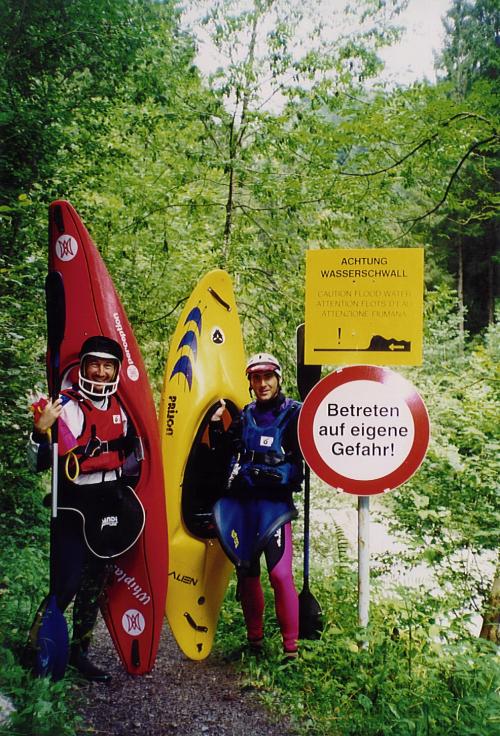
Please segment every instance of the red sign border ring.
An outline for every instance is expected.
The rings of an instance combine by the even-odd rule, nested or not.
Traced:
[[[307,395],[300,412],[298,422],[298,433],[299,443],[305,460],[312,470],[326,483],[347,493],[363,496],[373,495],[391,490],[401,485],[413,475],[423,461],[427,450],[430,434],[429,416],[423,400],[409,381],[395,372],[384,367],[369,365],[358,365],[341,368],[323,378]],[[332,390],[346,383],[360,380],[369,380],[393,387],[395,395],[405,400],[414,422],[414,438],[410,451],[401,465],[390,473],[382,477],[368,480],[351,479],[338,473],[328,466],[320,455],[314,443],[313,426],[316,413],[321,402]]]

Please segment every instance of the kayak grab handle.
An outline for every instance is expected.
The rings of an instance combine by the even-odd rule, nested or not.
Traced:
[[[138,639],[133,639],[131,647],[131,657],[132,665],[137,668],[140,666],[140,662],[139,645]]]
[[[190,612],[185,612],[184,615],[188,622],[191,627],[197,631],[205,633],[208,632],[208,627],[204,626],[200,626],[196,624],[196,623],[192,617],[189,613]]]
[[[231,311],[231,308],[229,304],[224,300],[222,298],[213,288],[209,287],[208,290],[211,295],[229,312]]]

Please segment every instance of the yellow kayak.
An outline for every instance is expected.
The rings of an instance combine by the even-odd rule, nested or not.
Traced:
[[[208,436],[208,423],[221,398],[227,402],[223,418],[225,429],[229,426],[231,419],[249,400],[248,383],[245,377],[245,357],[240,324],[230,276],[222,270],[214,270],[203,277],[192,293],[182,312],[171,342],[164,378],[160,410],[160,427],[167,507],[169,554],[169,583],[166,604],[166,614],[173,634],[180,648],[189,659],[200,660],[208,656],[211,650],[220,610],[233,567],[216,538],[211,513],[213,504],[223,489],[224,476],[212,457]]]

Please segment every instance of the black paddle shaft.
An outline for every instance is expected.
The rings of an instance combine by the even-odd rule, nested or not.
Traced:
[[[304,550],[303,573],[303,587],[299,597],[299,639],[318,639],[323,629],[322,613],[320,605],[309,589],[309,562],[310,512],[310,469],[306,463],[304,482]],[[304,400],[309,392],[319,380],[321,375],[321,365],[308,365],[304,363],[305,332],[304,323],[297,327],[297,385],[301,399]]]
[[[49,363],[48,382],[50,395],[53,401],[57,399],[61,386],[60,363],[60,351],[65,331],[65,319],[66,315],[64,286],[62,275],[56,271],[52,271],[47,274],[45,284],[47,327],[47,338],[49,357]],[[52,498],[51,528],[50,565],[50,587],[52,591],[54,580],[54,546],[53,541],[55,520],[57,516],[58,492],[58,422],[56,421],[51,428],[52,438],[52,480],[51,484]]]
[[[61,273],[56,271],[52,271],[47,274],[45,284],[47,327],[47,338],[49,354],[50,370],[48,378],[50,395],[53,400],[57,398],[59,393],[61,383],[60,368],[60,348],[64,337],[66,313],[64,284]]]
[[[306,365],[304,361],[305,351],[305,325],[302,324],[297,327],[296,339],[297,349],[297,385],[300,397],[303,402],[309,392],[319,380],[321,375],[321,365]],[[305,466],[304,489],[304,562],[303,579],[304,590],[309,590],[309,548],[310,526],[310,471],[307,463]]]
[[[50,528],[50,584],[49,593],[40,606],[30,631],[30,639],[26,649],[26,656],[33,659],[33,671],[38,676],[51,676],[54,681],[59,680],[64,676],[68,660],[69,642],[67,622],[58,605],[55,593],[55,551],[54,538],[57,519],[58,445],[57,420],[51,428],[52,438],[52,508]],[[61,382],[60,371],[60,352],[65,330],[65,304],[63,280],[60,272],[49,272],[45,282],[48,346],[48,380],[50,397],[54,400],[58,397]]]

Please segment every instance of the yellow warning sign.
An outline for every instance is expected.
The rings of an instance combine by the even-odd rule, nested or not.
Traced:
[[[422,248],[353,249],[308,250],[306,256],[305,322],[305,364],[334,364],[351,365],[364,363],[376,365],[418,365],[422,364],[424,252]]]

